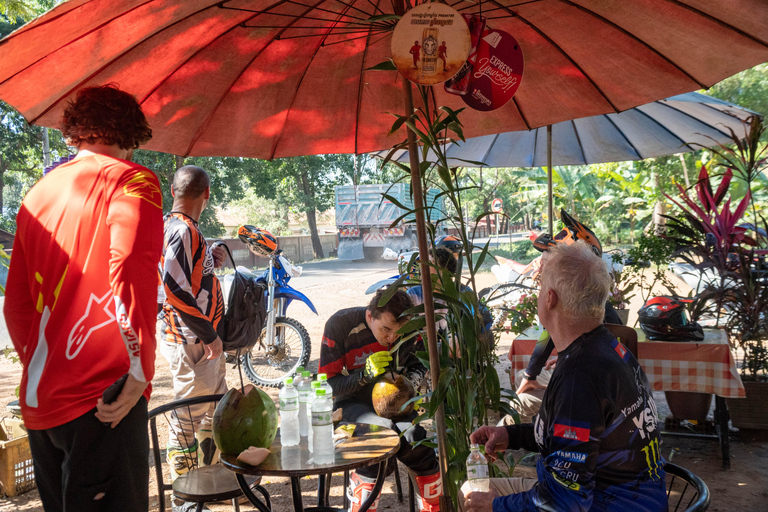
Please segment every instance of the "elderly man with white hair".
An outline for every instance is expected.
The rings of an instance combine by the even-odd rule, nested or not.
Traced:
[[[492,459],[499,450],[523,448],[541,453],[537,466],[537,479],[512,478],[491,479],[490,492],[471,492],[465,483],[458,502],[465,512],[495,511],[667,511],[663,465],[659,449],[658,415],[648,381],[636,358],[602,325],[605,305],[611,282],[606,266],[582,240],[570,245],[560,245],[551,248],[544,262],[538,305],[539,318],[554,340],[559,356],[557,365],[544,396],[541,408],[533,423],[501,427],[483,426],[471,435],[472,443],[483,444]]]

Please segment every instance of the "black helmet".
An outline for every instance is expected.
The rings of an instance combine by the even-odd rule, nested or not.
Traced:
[[[455,236],[451,235],[441,235],[435,239],[435,248],[444,248],[453,253],[457,258],[462,249],[462,243],[461,239]]]
[[[677,299],[666,296],[650,298],[638,312],[639,323],[648,340],[677,341],[701,341],[705,338],[702,328],[698,323],[690,321],[685,304],[691,300]]]

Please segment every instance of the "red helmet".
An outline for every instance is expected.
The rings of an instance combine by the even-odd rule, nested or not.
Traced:
[[[540,251],[544,252],[559,243],[572,244],[577,240],[581,240],[590,245],[597,256],[602,256],[602,247],[599,240],[593,231],[573,218],[561,208],[561,219],[565,226],[562,230],[553,237],[547,233],[539,235],[533,242],[534,247]]]
[[[258,255],[265,256],[270,256],[277,250],[278,244],[276,237],[266,230],[249,225],[243,225],[238,230],[238,237],[251,251]]]
[[[686,306],[692,300],[678,299],[666,296],[650,298],[638,312],[639,322],[641,328],[649,340],[678,341],[701,341],[705,338],[702,328],[698,323],[690,321]]]

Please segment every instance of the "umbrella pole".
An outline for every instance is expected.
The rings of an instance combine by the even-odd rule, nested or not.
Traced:
[[[411,129],[407,127],[407,135],[411,174],[411,182],[415,214],[420,260],[420,273],[423,294],[432,389],[437,391],[440,374],[440,362],[437,344],[433,294],[430,268],[427,263],[430,248],[427,237],[421,177],[416,136]],[[435,420],[439,454],[439,462],[442,481],[447,482],[448,458],[446,440],[446,428],[444,407],[441,403],[438,408]],[[402,77],[404,84],[404,99],[406,115],[410,116],[414,113],[411,82]],[[444,493],[440,500],[440,511],[445,512],[452,512],[452,503]]]
[[[547,125],[547,154],[548,176],[548,231],[551,236],[553,233],[553,180],[552,157],[552,124]]]

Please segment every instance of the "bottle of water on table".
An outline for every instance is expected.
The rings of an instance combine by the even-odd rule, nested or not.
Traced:
[[[327,374],[323,373],[317,375],[317,380],[321,382],[321,387],[326,390],[326,397],[328,397],[333,405],[333,400],[334,400],[332,387],[330,385],[327,380]]]
[[[318,389],[312,407],[313,451],[314,464],[332,464],[334,460],[333,428],[332,415],[332,406],[331,402],[328,398],[324,389]]]
[[[309,371],[303,371],[301,379],[295,384],[299,395],[299,417],[300,435],[304,437],[308,436],[309,425],[307,419],[307,403],[309,399],[309,395],[311,390],[311,375]]]
[[[466,462],[468,482],[471,491],[489,492],[489,470],[487,460],[483,454],[478,444],[471,444],[470,449],[470,454]]]
[[[298,445],[300,441],[299,424],[299,407],[298,392],[293,385],[293,378],[290,377],[285,380],[285,384],[279,393],[281,445],[288,446]]]
[[[311,383],[311,389],[308,400],[307,405],[307,422],[310,427],[308,429],[308,448],[311,454],[313,451],[313,429],[311,428],[312,416],[312,409],[311,407],[316,397],[316,391],[321,388],[321,381],[315,381]]]

